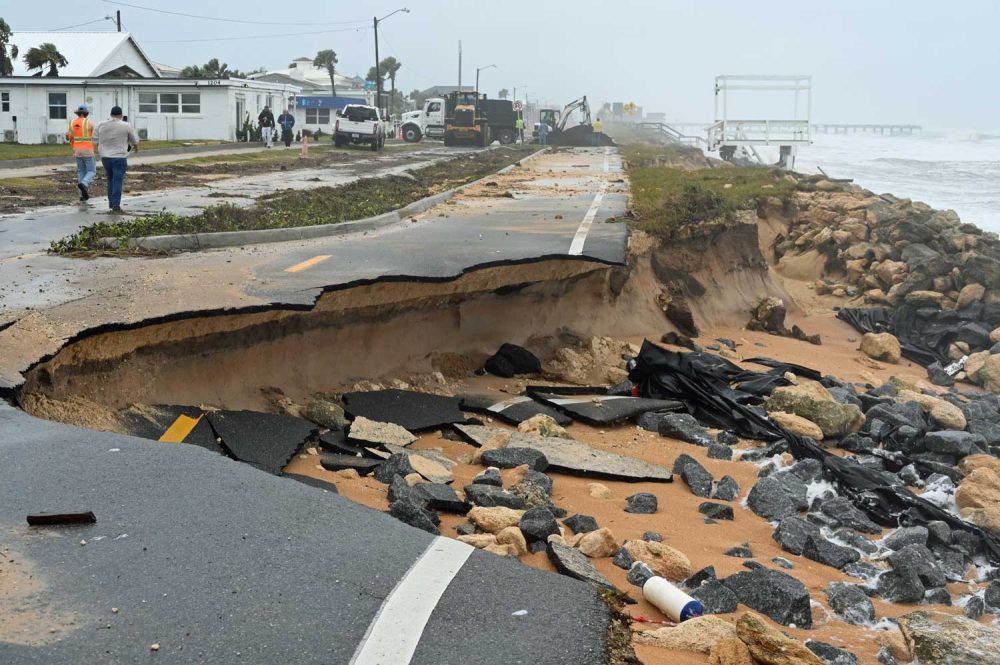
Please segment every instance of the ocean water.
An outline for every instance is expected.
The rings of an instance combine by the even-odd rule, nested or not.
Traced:
[[[935,208],[955,210],[964,222],[971,222],[983,229],[1000,233],[1000,131],[956,130],[924,130],[921,134],[895,136],[864,134],[814,134],[812,145],[799,149],[795,170],[802,172],[817,172],[819,166],[829,175],[836,178],[853,178],[856,183],[877,193],[890,193],[897,196],[925,202]]]

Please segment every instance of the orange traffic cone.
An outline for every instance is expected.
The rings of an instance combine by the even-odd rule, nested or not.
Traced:
[[[303,135],[302,139],[302,143],[300,153],[300,159],[308,159],[308,135]]]

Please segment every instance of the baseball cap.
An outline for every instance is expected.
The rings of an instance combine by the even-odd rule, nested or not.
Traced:
[[[123,114],[122,108],[119,106],[113,106],[110,112],[111,117],[112,116],[122,116]]]
[[[80,113],[85,113],[89,114],[90,110],[88,106],[85,104],[80,104],[74,112],[79,114]]]

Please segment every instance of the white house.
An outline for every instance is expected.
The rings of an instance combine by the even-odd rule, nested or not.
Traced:
[[[0,77],[0,141],[23,143],[62,143],[74,110],[83,102],[91,106],[91,118],[97,121],[107,118],[112,107],[118,105],[137,129],[141,139],[162,140],[235,140],[237,130],[248,116],[253,122],[266,104],[274,110],[283,107],[302,89],[298,84],[236,79],[197,79],[165,78],[161,69],[174,70],[152,63],[129,33],[60,33],[13,33],[11,41],[20,51],[12,77]],[[47,42],[53,43],[69,63],[55,77],[30,75],[24,67],[23,57],[29,48]]]

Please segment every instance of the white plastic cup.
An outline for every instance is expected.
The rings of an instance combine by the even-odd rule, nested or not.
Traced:
[[[655,606],[675,622],[681,622],[704,614],[704,608],[701,603],[662,577],[653,576],[646,581],[642,588],[643,597]]]

